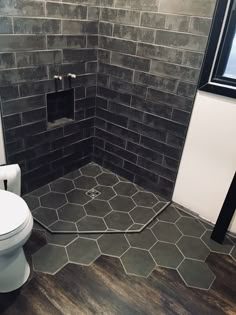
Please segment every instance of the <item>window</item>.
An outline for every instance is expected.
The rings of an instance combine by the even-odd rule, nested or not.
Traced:
[[[236,98],[236,0],[218,0],[215,12],[210,36],[209,38],[207,50],[203,66],[199,85],[199,89],[213,93]]]

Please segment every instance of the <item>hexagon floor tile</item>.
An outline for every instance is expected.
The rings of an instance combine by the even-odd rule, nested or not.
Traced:
[[[207,245],[212,252],[214,252],[224,254],[229,254],[231,251],[234,245],[232,241],[227,237],[225,239],[223,244],[220,244],[216,242],[210,238],[212,231],[206,231],[202,237],[203,242]]]
[[[146,250],[139,249],[135,248],[129,248],[124,254],[121,258],[122,263],[126,273],[129,274],[138,276],[143,277],[148,277],[149,274],[153,271],[156,266],[156,264],[149,252]]]
[[[183,261],[184,257],[175,245],[163,242],[158,242],[152,247],[150,251],[152,255],[158,266],[175,269],[179,266],[182,261]]]
[[[102,254],[103,254],[116,257],[120,257],[129,247],[129,245],[124,235],[120,234],[104,234],[103,236],[98,239],[98,244],[100,248]]]
[[[24,197],[37,222],[52,232],[73,233],[78,232],[86,234],[86,232],[103,233],[107,233],[109,229],[117,232],[140,231],[157,216],[158,211],[166,206],[167,202],[160,201],[158,196],[146,191],[134,184],[101,167],[95,163],[91,163],[78,170],[68,174],[29,194]],[[93,194],[89,194],[93,188]]]
[[[39,250],[39,251],[32,255],[33,263],[34,270],[47,273],[54,274],[60,270],[64,265],[68,263],[68,260],[66,252],[64,247],[53,245],[47,245],[43,247]]]
[[[137,248],[149,250],[157,241],[156,237],[154,235],[150,229],[146,229],[139,233],[137,233],[127,234],[126,237],[131,247],[135,247]]]
[[[182,234],[176,226],[175,224],[164,222],[158,221],[152,228],[152,230],[158,240],[161,241],[172,243],[175,243],[181,238]]]
[[[177,243],[176,245],[186,258],[189,258],[198,260],[205,261],[209,254],[210,254],[210,250],[209,249],[204,243],[201,239],[193,237],[185,236],[183,236]]]
[[[66,248],[70,262],[85,265],[89,265],[97,259],[100,255],[101,254],[97,245],[96,241],[87,239],[79,238],[74,241]]]
[[[215,279],[215,275],[214,274],[207,265],[206,263],[194,260],[186,259],[181,264],[178,268],[178,271],[187,286],[195,288],[209,290]]]
[[[44,234],[43,241],[39,239],[39,243],[32,252],[34,270],[47,273],[54,274],[68,263],[72,263],[84,265],[90,265],[101,255],[111,256],[120,259],[124,270],[127,274],[142,277],[148,277],[156,267],[161,268],[169,268],[177,270],[180,277],[187,286],[199,289],[208,290],[214,281],[215,276],[208,266],[206,257],[212,252],[220,258],[221,253],[230,255],[232,260],[236,258],[236,246],[229,236],[223,245],[218,244],[210,239],[211,233],[201,222],[190,215],[184,213],[173,205],[168,207],[166,213],[162,213],[143,230],[144,225],[132,222],[141,217],[142,212],[138,211],[136,215],[132,215],[133,210],[128,213],[119,211],[112,211],[103,217],[86,215],[75,222],[76,218],[73,210],[78,208],[82,214],[89,202],[85,206],[74,203],[72,208],[67,208],[69,203],[56,209],[45,208],[41,206],[33,210],[33,214],[44,222],[54,234],[47,231],[37,224],[33,225],[36,231]],[[35,192],[32,196],[39,198],[49,193],[47,188]],[[98,230],[96,234],[81,234],[89,225],[92,230]],[[116,233],[115,229],[120,228],[126,229],[128,226],[129,233]],[[58,231],[67,231],[72,230],[75,234],[58,234]],[[143,207],[144,211],[156,213],[153,208]],[[53,221],[57,215],[60,220]],[[45,212],[51,215],[44,217]],[[202,229],[206,230],[201,237]],[[30,204],[32,199],[28,198]],[[38,204],[33,201],[33,205]],[[93,201],[98,199],[89,199]],[[29,244],[35,243],[29,241]],[[143,208],[138,206],[135,208]]]

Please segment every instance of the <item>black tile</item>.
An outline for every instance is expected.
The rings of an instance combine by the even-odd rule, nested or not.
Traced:
[[[6,130],[5,137],[7,143],[8,143],[16,139],[22,138],[23,137],[27,137],[29,134],[32,135],[42,132],[46,130],[46,121],[41,121],[43,122],[38,122],[22,126],[10,129],[7,132]]]
[[[2,103],[2,110],[3,116],[32,110],[40,108],[44,106],[45,106],[45,97],[42,95],[38,96],[31,97],[18,99],[5,102]]]
[[[106,151],[113,153],[118,156],[133,163],[136,163],[137,159],[137,155],[114,145],[110,143],[106,143],[105,148]]]
[[[126,150],[127,148],[127,150],[132,152],[148,160],[152,161],[156,163],[161,164],[163,159],[163,155],[150,149],[148,149],[140,145],[136,144],[132,142],[127,142]]]
[[[17,34],[59,34],[61,30],[61,22],[60,20],[46,19],[24,18],[19,18],[15,17],[14,20],[14,33]]]
[[[115,92],[117,91],[110,90],[106,88],[98,86],[97,90],[98,96],[104,97],[114,101],[123,104],[121,103],[129,105],[131,100],[131,96],[127,94],[123,93]]]
[[[11,34],[12,32],[12,23],[10,18],[6,17],[0,17],[0,33],[3,34]]]
[[[48,78],[47,75],[47,70],[45,66],[40,66],[36,67],[33,67],[16,69],[4,70],[0,71],[0,86],[7,86],[12,84],[23,83],[27,81],[30,81],[45,80]]]
[[[25,124],[38,121],[45,120],[46,120],[46,107],[35,110],[29,111],[22,113],[22,124]]]
[[[108,123],[107,126],[107,131],[108,131],[113,134],[120,137],[120,139],[130,140],[131,141],[136,142],[138,143],[140,139],[140,135],[139,134],[126,129],[115,125],[110,123]]]
[[[129,69],[122,67],[117,66],[108,64],[99,63],[99,72],[101,73],[108,74],[112,76],[117,77],[125,81],[127,81],[131,82],[133,77],[133,71],[130,69]]]
[[[95,147],[94,150],[94,155],[103,159],[107,161],[112,161],[112,164],[117,166],[121,168],[122,168],[123,164],[123,159],[117,156],[102,149],[98,147]]]
[[[138,165],[148,170],[153,173],[164,177],[170,180],[174,181],[176,177],[176,172],[172,170],[162,166],[149,160],[139,157],[138,160],[137,165]]]
[[[150,137],[156,140],[165,141],[167,135],[166,130],[156,129],[132,120],[129,120],[129,122],[128,129],[133,131],[141,135],[143,135],[149,137]]]
[[[125,147],[125,140],[121,138],[118,136],[111,134],[113,133],[107,132],[98,128],[95,128],[95,136],[102,140],[107,141],[114,144],[119,146],[121,147]]]
[[[179,159],[181,154],[181,150],[177,148],[158,141],[156,141],[150,138],[143,136],[141,138],[140,144],[150,149],[163,154],[170,157],[178,160]]]
[[[52,92],[55,92],[55,81],[53,80],[42,80],[44,81],[29,82],[21,84],[20,84],[19,88],[20,92],[20,96],[23,97],[34,95],[45,94]],[[61,90],[62,88],[62,83],[61,81],[57,83],[58,90]]]
[[[177,107],[180,109],[185,110],[189,112],[191,112],[193,104],[193,102],[191,99],[176,95],[172,94],[164,93],[166,92],[158,91],[153,89],[149,89],[147,98],[155,102],[155,101],[168,105]]]
[[[109,122],[116,124],[120,126],[127,127],[128,122],[128,118],[125,117],[117,114],[115,114],[100,108],[97,108],[96,113],[97,115],[103,119],[104,119]]]
[[[0,35],[0,43],[1,51],[15,51],[36,50],[42,50],[46,48],[46,45],[45,36],[37,35],[39,36],[29,35],[20,35],[22,36],[14,35],[10,35],[12,36],[6,35]]]
[[[154,174],[151,172],[145,169],[127,161],[125,161],[124,164],[124,169],[138,175],[142,177],[146,177],[150,180],[154,182],[158,183],[159,177],[158,175]]]
[[[5,129],[8,129],[16,127],[21,125],[22,123],[22,121],[21,114],[13,114],[15,115],[11,115],[3,117],[3,124]]]
[[[132,98],[131,107],[135,108],[142,111],[151,113],[151,114],[160,116],[166,118],[170,118],[172,114],[172,107],[170,106],[165,105],[161,104],[162,103],[148,101],[138,97],[134,97],[134,95]]]
[[[15,61],[14,54],[12,53],[0,53],[0,69],[7,69],[15,67]]]

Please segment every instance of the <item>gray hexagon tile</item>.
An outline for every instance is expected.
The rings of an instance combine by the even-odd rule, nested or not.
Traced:
[[[57,210],[59,219],[62,220],[72,222],[76,222],[82,218],[86,215],[84,208],[80,205],[72,204],[69,203],[65,205]]]
[[[209,231],[207,230],[202,237],[203,242],[207,245],[209,249],[213,252],[224,254],[229,254],[231,251],[234,245],[232,241],[227,237],[225,239],[223,244],[220,244],[211,239],[211,237],[212,231]]]
[[[74,189],[74,185],[72,180],[70,180],[61,178],[55,181],[50,184],[51,190],[51,191],[55,192],[64,193],[68,192],[73,189]]]
[[[157,241],[157,240],[151,230],[147,229],[142,230],[144,231],[138,233],[126,234],[126,237],[128,241],[132,248],[133,247],[149,250]]]
[[[119,181],[116,175],[113,174],[103,173],[100,175],[99,175],[96,177],[98,184],[106,186],[114,186]]]
[[[135,207],[131,212],[130,210],[130,215],[132,219],[133,219],[135,223],[142,224],[146,224],[155,216],[155,212],[150,208],[143,207],[137,206],[139,207]]]
[[[236,245],[235,245],[230,254],[232,258],[236,261]]]
[[[206,259],[210,253],[210,251],[208,247],[203,243],[201,239],[188,236],[183,236],[177,243],[178,248],[179,248],[185,257],[193,259],[205,261]]]
[[[75,189],[67,193],[67,198],[70,203],[73,203],[83,205],[87,203],[88,201],[92,200],[88,195],[87,197],[86,192],[85,190]]]
[[[60,207],[66,203],[67,201],[64,194],[53,192],[51,192],[41,197],[40,200],[42,206],[45,207],[56,209]]]
[[[205,228],[205,229],[209,230],[213,230],[214,226],[214,225],[209,222],[207,222],[204,220],[199,220],[199,221]]]
[[[121,195],[130,197],[136,193],[137,191],[137,189],[134,184],[125,182],[121,182],[117,184],[114,187],[114,189],[118,195]]]
[[[128,274],[134,275],[142,277],[148,277],[154,269],[156,267],[156,263],[155,262],[148,251],[146,250],[139,249],[133,248],[129,248],[124,254],[121,258],[120,258],[125,271]]]
[[[165,211],[169,208],[165,206],[167,206],[167,202],[161,201],[157,203],[153,208],[153,209],[156,213],[160,215],[160,210],[162,214],[162,210],[165,208],[164,212]]]
[[[77,230],[75,223],[64,221],[58,220],[60,221],[57,221],[51,225],[49,227],[50,231],[55,232],[76,232]]]
[[[214,274],[207,265],[206,263],[194,260],[186,259],[185,259],[178,268],[178,271],[187,286],[200,289],[209,290],[213,283],[215,279],[215,275]]]
[[[74,171],[73,171],[63,176],[63,178],[64,178],[68,179],[73,180],[80,176],[81,174],[80,170],[79,169]]]
[[[44,185],[46,186],[43,186],[37,189],[30,193],[31,196],[40,197],[48,193],[49,191],[50,193],[50,190],[49,185]]]
[[[146,192],[137,192],[132,198],[134,201],[138,206],[151,207],[155,206],[155,203],[156,205],[158,201],[157,199],[152,193]]]
[[[89,190],[95,187],[96,185],[97,187],[97,183],[95,179],[94,178],[82,175],[82,176],[79,177],[75,180],[74,181],[76,187],[80,189],[87,190]]]
[[[33,265],[34,270],[37,271],[51,274],[55,274],[56,273],[63,267],[68,263],[68,260],[65,248],[60,246],[51,245],[47,244],[46,246],[42,247],[39,251],[32,255]]]
[[[171,243],[175,243],[181,238],[182,234],[174,224],[165,222],[160,222],[159,220],[152,228],[152,230],[154,234],[158,240]]]
[[[129,247],[129,245],[124,235],[122,234],[105,234],[98,239],[98,244],[100,248],[102,254],[103,254],[116,257],[120,257]]]
[[[115,211],[112,211],[111,213],[107,215],[104,219],[108,227],[109,228],[115,230],[120,230],[124,231],[130,227],[133,223],[132,219],[130,218],[129,214]]]
[[[121,196],[117,196],[115,197],[109,201],[110,204],[113,209],[119,211],[124,212],[128,212],[134,208],[135,207],[135,203],[133,201],[130,197]]]
[[[169,206],[167,209],[158,215],[158,219],[161,221],[167,222],[174,223],[180,218],[180,214],[179,213],[173,206]]]
[[[29,195],[25,195],[23,198],[27,204],[30,210],[33,211],[39,207],[40,205],[39,200],[40,199],[34,196]]]
[[[107,202],[99,200],[93,200],[91,201],[85,205],[85,210],[87,214],[92,216],[103,217],[112,211],[111,207],[110,206]]]
[[[41,207],[35,210],[33,215],[36,220],[37,220],[45,226],[49,226],[50,225],[58,220],[58,217],[56,211],[54,209],[44,208],[46,207]]]
[[[183,261],[184,257],[175,245],[173,244],[166,243],[162,242],[158,242],[150,249],[151,254],[156,262],[158,266],[166,267],[167,268],[176,269],[180,264]]]
[[[101,168],[97,165],[93,163],[91,163],[85,166],[80,169],[82,174],[86,176],[96,177],[97,176],[102,173],[102,172]]]
[[[96,232],[102,232],[107,230],[107,228],[105,224],[103,219],[101,218],[91,216],[87,216],[77,222],[77,228],[79,232],[93,231]]]
[[[205,228],[197,219],[188,217],[181,217],[177,222],[176,224],[183,234],[185,235],[197,237],[201,237],[206,230]]]
[[[140,224],[135,224],[137,223],[133,224],[134,225],[130,226],[128,230],[131,231],[137,231],[137,232],[144,228],[144,225]]]
[[[95,189],[96,190],[99,192],[100,192],[100,195],[95,199],[101,200],[105,200],[105,201],[109,200],[115,196],[115,194],[114,190],[110,187],[99,185],[100,186],[96,186]]]
[[[46,236],[48,244],[56,245],[65,246],[69,244],[79,236],[76,234],[53,234],[47,231]]]
[[[73,242],[66,248],[69,259],[69,262],[76,263],[76,264],[89,265],[95,261],[100,255],[101,254],[97,245],[96,241],[87,239],[79,238]]]
[[[28,199],[32,209],[40,207],[45,208],[52,208],[57,210],[58,219],[56,221],[76,223],[87,216],[92,216],[98,218],[107,217],[107,221],[110,229],[117,231],[124,232],[128,229],[133,230],[137,227],[136,231],[139,231],[155,217],[158,206],[162,207],[168,203],[159,202],[157,197],[153,194],[145,191],[127,180],[122,180],[116,175],[107,170],[103,169],[94,163],[91,163],[78,170],[62,177],[34,192],[35,196],[30,194]],[[104,230],[101,230],[101,225],[96,225],[94,219],[89,219],[83,221],[83,232],[95,231],[96,226],[100,229],[96,232],[109,232],[105,223],[102,224]],[[52,232],[51,227],[56,229],[63,224],[58,225],[52,220],[49,213],[49,218],[42,218],[42,223],[47,220]],[[69,232],[64,228],[71,226],[74,232],[74,225],[63,223],[64,227],[62,231]],[[137,206],[132,197],[139,203],[145,206]],[[88,194],[93,188],[97,194]],[[123,215],[116,212],[123,212],[127,214]],[[37,213],[38,223],[40,217]],[[114,218],[114,224],[110,219]],[[152,208],[155,204],[155,210]],[[131,216],[127,213],[131,212]]]

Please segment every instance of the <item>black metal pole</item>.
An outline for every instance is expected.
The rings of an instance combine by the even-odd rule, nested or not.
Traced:
[[[213,231],[211,235],[211,238],[215,241],[219,243],[223,243],[226,234],[229,226],[233,217],[236,207],[236,172],[235,174],[230,187],[223,205],[220,213]]]

